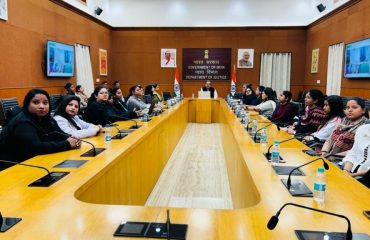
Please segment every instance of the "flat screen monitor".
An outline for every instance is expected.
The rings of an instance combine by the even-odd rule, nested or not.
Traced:
[[[363,40],[347,44],[345,50],[344,76],[347,78],[370,78],[370,39]]]
[[[46,73],[47,77],[74,77],[74,46],[53,41],[47,41],[47,64]]]

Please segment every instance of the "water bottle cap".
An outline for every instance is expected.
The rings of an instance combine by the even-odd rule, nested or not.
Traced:
[[[279,144],[279,141],[278,140],[274,140],[274,144]]]
[[[110,124],[108,123],[104,126],[106,127],[110,127]]]
[[[324,173],[324,168],[322,167],[318,167],[318,170],[316,170],[320,173]]]

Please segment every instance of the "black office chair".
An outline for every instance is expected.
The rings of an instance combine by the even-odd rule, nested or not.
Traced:
[[[162,95],[163,93],[163,97],[164,101],[168,101],[167,100],[172,98],[171,93],[169,92],[163,92]]]
[[[153,101],[153,97],[150,95],[144,95],[144,102],[147,104],[151,104]]]
[[[8,123],[10,119],[19,112],[21,111],[19,104],[16,98],[15,97],[13,98],[8,98],[0,99],[0,125],[6,125],[7,121]]]
[[[53,115],[56,109],[62,100],[65,96],[64,94],[53,94],[55,95],[50,95],[51,104],[50,102],[51,110],[51,114]]]
[[[233,96],[233,99],[243,99],[243,93],[237,92],[235,92]]]

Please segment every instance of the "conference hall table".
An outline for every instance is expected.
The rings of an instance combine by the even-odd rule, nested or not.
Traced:
[[[38,156],[28,160],[23,163],[42,166],[54,171],[69,171],[68,175],[49,187],[28,187],[28,185],[46,174],[44,170],[16,165],[0,173],[0,211],[4,217],[21,217],[21,221],[5,233],[0,233],[0,239],[112,239],[115,231],[120,223],[128,221],[149,222],[166,222],[166,207],[144,207],[145,203],[185,129],[188,122],[208,122],[219,123],[232,196],[234,210],[206,209],[170,208],[172,223],[188,224],[187,239],[297,239],[294,229],[346,232],[347,224],[343,219],[299,208],[288,206],[280,215],[280,221],[274,230],[268,230],[266,225],[271,216],[285,203],[291,202],[344,215],[351,220],[353,233],[370,233],[370,221],[362,214],[362,210],[370,210],[370,191],[365,187],[329,162],[330,169],[326,171],[328,180],[325,204],[318,205],[311,197],[292,197],[280,181],[288,176],[278,176],[262,154],[267,147],[254,142],[223,99],[206,100],[194,99],[184,99],[180,103],[148,122],[138,122],[142,127],[120,140],[113,140],[109,143],[105,143],[103,134],[87,139],[98,147],[107,149],[95,157],[79,157],[92,147],[83,143],[81,148],[64,152]],[[308,148],[297,140],[293,140],[280,145],[281,156],[287,161],[281,165],[297,166],[316,158],[304,154],[301,150]],[[302,179],[312,191],[315,173],[318,167],[322,166],[322,161],[317,161],[302,168],[306,176],[293,176],[292,179]],[[276,139],[281,141],[292,137],[273,125],[267,128],[268,138],[268,146]],[[89,160],[79,168],[60,169],[52,167],[65,160]],[[132,121],[118,122],[120,130],[134,125]],[[262,122],[269,122],[259,116],[254,116]],[[112,136],[117,132],[116,128],[111,128]],[[260,128],[268,123],[259,123]],[[204,118],[198,114],[205,114]],[[207,107],[202,106],[203,102]]]

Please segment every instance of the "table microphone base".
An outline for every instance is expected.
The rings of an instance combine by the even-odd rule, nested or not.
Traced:
[[[49,172],[51,173],[43,177],[28,185],[30,187],[48,187],[50,186],[61,179],[65,176],[69,174],[69,172]]]
[[[120,133],[112,137],[112,139],[117,140],[125,138],[128,134]]]
[[[268,161],[271,161],[271,152],[270,154],[266,153],[263,153],[263,154]],[[285,163],[284,159],[280,156],[279,157],[279,162],[281,163]]]
[[[82,157],[94,157],[98,155],[106,149],[104,148],[95,148],[95,153],[97,154],[94,154],[94,149],[90,149],[90,150],[79,156]]]
[[[293,166],[273,166],[273,168],[278,175],[289,175],[290,172],[295,168],[297,167]],[[305,175],[304,172],[299,169],[295,169],[291,175],[296,176],[303,176]]]
[[[148,238],[154,238],[167,239],[167,227],[165,223],[151,223],[148,229],[146,236]],[[170,239],[174,239],[185,240],[186,238],[187,231],[188,225],[184,224],[171,224],[170,231]]]
[[[291,195],[295,197],[313,197],[313,194],[310,189],[306,186],[302,180],[291,180],[291,185],[289,190],[288,190]],[[287,179],[281,179],[282,182],[287,189]]]
[[[346,233],[342,232],[327,232],[319,231],[299,230],[295,230],[295,232],[299,240],[304,240],[321,239],[340,240],[346,239]],[[353,233],[352,240],[369,240],[370,236],[366,234],[360,233]]]
[[[133,125],[128,129],[139,129],[141,126],[142,125]]]
[[[5,232],[22,220],[22,218],[5,217],[3,217],[3,222],[1,226],[0,227],[0,232]]]

